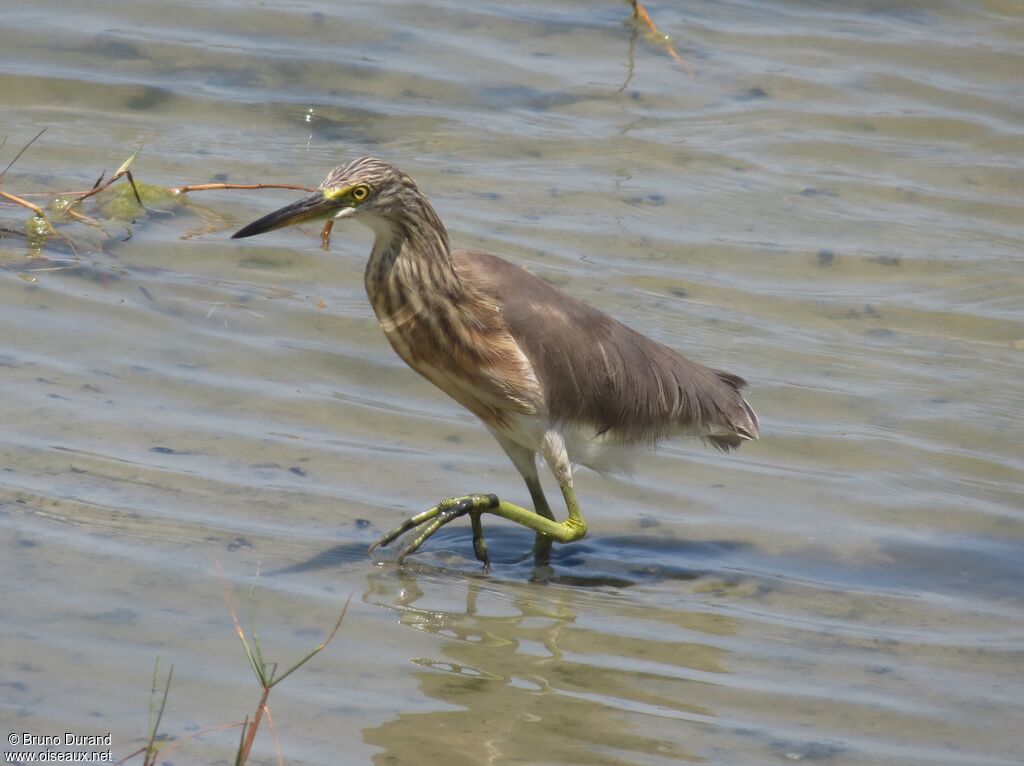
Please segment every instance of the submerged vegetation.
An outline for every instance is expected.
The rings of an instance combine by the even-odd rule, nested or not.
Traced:
[[[89,189],[68,191],[64,190],[15,194],[2,189],[4,177],[11,168],[45,132],[45,127],[19,150],[0,175],[0,201],[31,213],[20,228],[8,222],[0,226],[0,238],[13,236],[24,239],[30,257],[43,258],[43,251],[48,248],[61,248],[75,259],[86,248],[73,233],[70,224],[80,224],[100,234],[100,244],[88,246],[102,250],[107,242],[129,239],[132,233],[131,224],[141,217],[152,215],[173,215],[186,201],[186,194],[201,191],[239,189],[247,190],[273,188],[312,191],[309,187],[286,184],[257,183],[253,184],[206,183],[167,187],[144,182],[136,178],[132,169],[141,151],[141,146],[131,153],[108,179],[104,170]],[[216,231],[228,224],[222,217],[210,210],[192,206],[191,210],[205,220],[202,231]],[[27,281],[35,281],[29,272]],[[197,232],[185,234],[186,239]]]

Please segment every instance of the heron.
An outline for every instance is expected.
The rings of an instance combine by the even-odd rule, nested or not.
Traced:
[[[518,523],[536,533],[532,553],[538,565],[549,562],[552,544],[579,541],[588,531],[574,490],[573,467],[581,465],[603,472],[619,467],[637,447],[653,446],[674,435],[691,435],[725,452],[759,436],[757,416],[742,394],[747,382],[738,375],[701,365],[564,292],[523,268],[488,252],[451,248],[445,225],[413,178],[387,161],[365,156],[331,170],[316,192],[242,227],[232,238],[249,237],[302,222],[356,220],[373,230],[374,240],[364,273],[365,290],[384,334],[401,360],[481,420],[525,480],[533,510],[486,492],[446,498],[374,541],[369,552],[417,530],[396,557],[399,565],[445,524],[469,515],[475,556],[486,568],[490,562],[482,524],[484,513]],[[562,490],[567,516],[558,522],[544,494],[537,469],[540,455]]]

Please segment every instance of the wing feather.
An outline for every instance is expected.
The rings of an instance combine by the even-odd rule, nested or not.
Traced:
[[[623,444],[653,442],[677,432],[691,432],[706,439],[713,446],[726,451],[759,436],[756,416],[740,392],[747,383],[739,376],[705,367],[650,339],[604,313],[564,293],[528,271],[483,251],[455,251],[453,258],[462,279],[494,301],[513,336],[534,369],[553,420],[587,425]]]

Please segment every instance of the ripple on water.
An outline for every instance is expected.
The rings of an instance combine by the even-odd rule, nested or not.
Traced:
[[[494,520],[486,525],[494,566],[486,575],[473,558],[469,525],[447,527],[402,569],[364,550],[377,535],[441,497],[480,489],[525,501],[523,484],[483,428],[402,365],[385,345],[362,290],[367,232],[337,226],[330,254],[321,252],[313,224],[238,245],[227,232],[295,198],[291,191],[194,194],[181,205],[106,228],[68,223],[79,252],[60,242],[33,258],[14,234],[0,239],[0,525],[5,602],[2,711],[25,732],[112,730],[120,758],[141,741],[154,657],[176,666],[165,727],[171,737],[244,716],[257,700],[216,573],[218,562],[241,615],[274,662],[304,656],[323,638],[349,594],[356,596],[335,643],[273,693],[274,720],[288,762],[752,764],[789,760],[844,764],[1018,763],[1024,464],[1019,447],[1021,313],[1020,9],[1013,4],[647,4],[695,73],[687,75],[629,23],[627,5],[562,2],[294,4],[239,11],[230,1],[197,5],[168,25],[167,5],[146,0],[89,7],[39,0],[6,10],[0,38],[4,164],[39,127],[49,130],[2,178],[7,193],[89,186],[146,142],[133,168],[145,183],[288,181],[314,186],[334,164],[363,153],[387,157],[411,172],[434,201],[456,244],[494,250],[698,360],[746,376],[765,438],[728,457],[674,441],[628,477],[576,477],[591,534],[535,569],[529,533]],[[180,757],[205,762],[231,758],[238,732],[189,740]],[[4,205],[1,225],[21,228],[22,213]]]

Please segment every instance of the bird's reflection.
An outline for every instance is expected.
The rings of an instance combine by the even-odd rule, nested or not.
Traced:
[[[421,642],[439,656],[412,656],[413,673],[425,698],[438,704],[427,712],[399,711],[394,719],[363,731],[366,742],[383,749],[376,763],[618,763],[655,758],[670,762],[701,760],[685,747],[685,721],[699,725],[714,718],[714,712],[700,701],[709,678],[726,671],[727,650],[715,645],[717,637],[736,632],[732,619],[714,613],[673,610],[653,615],[637,600],[624,597],[614,589],[566,587],[547,578],[543,587],[528,580],[507,580],[431,566],[421,560],[401,568],[382,566],[369,573],[363,601],[397,613],[399,624],[443,639]]]

